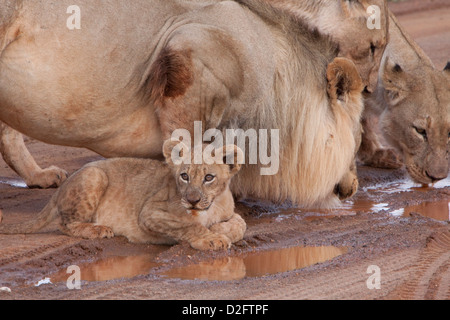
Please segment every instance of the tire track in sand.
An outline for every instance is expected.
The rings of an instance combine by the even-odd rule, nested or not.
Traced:
[[[393,291],[389,296],[390,299],[415,300],[431,299],[436,300],[450,300],[450,230],[434,234],[428,238],[426,247],[422,252],[417,262],[412,269],[407,280]]]

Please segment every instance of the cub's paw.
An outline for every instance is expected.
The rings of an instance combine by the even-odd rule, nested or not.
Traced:
[[[243,239],[244,234],[246,230],[246,224],[240,215],[236,214],[228,221],[215,224],[210,227],[210,231],[218,234],[222,234],[229,238],[232,243],[236,242]]]
[[[109,227],[99,225],[95,225],[88,229],[87,229],[84,235],[84,238],[93,239],[111,238],[115,236],[114,235],[113,230]]]
[[[43,189],[52,188],[56,188],[60,186],[68,177],[68,173],[66,171],[55,166],[48,167],[50,168],[43,169],[35,174],[30,178],[25,181],[29,188],[39,188]]]
[[[219,234],[215,234],[213,235],[209,235],[205,237],[201,238],[195,240],[190,242],[190,244],[194,249],[206,251],[204,250],[226,250],[231,247],[231,242],[229,238],[224,235]]]

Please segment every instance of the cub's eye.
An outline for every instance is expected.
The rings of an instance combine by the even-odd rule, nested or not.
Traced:
[[[189,177],[187,173],[182,173],[180,176],[183,181],[189,181]]]
[[[415,127],[414,128],[418,134],[419,134],[425,139],[427,139],[427,134],[426,130],[421,128]]]
[[[206,182],[210,182],[214,180],[215,178],[216,177],[210,174],[209,174],[205,176],[204,181]]]

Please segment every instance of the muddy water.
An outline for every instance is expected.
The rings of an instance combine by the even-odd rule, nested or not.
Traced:
[[[137,256],[130,256],[112,257],[90,264],[80,265],[81,276],[80,280],[93,282],[100,281],[105,281],[123,278],[132,278],[136,276],[146,274],[153,268],[158,266],[153,257],[149,255],[141,255]],[[51,283],[66,282],[70,275],[64,270],[63,270],[50,277]]]
[[[372,201],[361,200],[354,203],[355,208],[359,206],[361,207],[361,202],[365,202],[369,206],[365,209],[362,205],[361,211],[370,212],[376,212],[381,210],[385,210],[396,216],[409,216],[413,213],[417,213],[423,216],[442,221],[450,221],[450,199],[445,199],[434,202],[424,202],[420,204],[395,210],[392,211],[388,203],[379,203]],[[427,192],[433,189],[438,189],[450,186],[450,177],[430,186],[424,186],[415,184],[409,179],[389,183],[382,185],[377,185],[365,188],[361,191],[366,193],[366,199],[374,199],[374,192],[383,193],[394,194],[392,193],[400,194],[404,192],[409,192],[418,193]]]
[[[395,216],[403,216],[407,217],[414,213],[440,221],[450,221],[450,199],[446,199],[435,202],[426,202],[416,205],[399,209],[393,209],[391,204],[378,200],[383,198],[382,194],[401,194],[406,192],[419,193],[425,193],[433,189],[438,189],[450,186],[450,177],[439,182],[432,186],[426,186],[418,185],[407,179],[363,188],[359,191],[360,195],[357,200],[347,200],[338,208],[328,210],[326,209],[302,209],[294,208],[281,210],[274,220],[281,220],[294,217],[298,219],[311,220],[319,218],[333,218],[339,216],[354,215],[359,212],[368,213],[377,213],[383,211],[387,212]]]
[[[330,260],[347,252],[348,248],[326,247],[294,247],[279,250],[256,253],[241,257],[229,257],[211,262],[205,262],[180,268],[170,270],[163,274],[168,277],[189,280],[195,279],[206,280],[216,280],[220,281],[237,280],[247,277],[259,277],[303,268]]]
[[[445,201],[433,202],[428,202],[422,203],[418,205],[406,207],[406,208],[397,210],[390,212],[394,215],[401,216],[409,216],[414,213],[417,213],[427,217],[442,221],[450,221],[450,201],[444,200]]]
[[[2,177],[0,180],[0,185],[2,184],[7,185],[18,188],[28,188],[28,187],[24,181],[22,180],[17,179],[9,178]]]
[[[196,279],[224,281],[237,280],[247,277],[256,277],[299,269],[330,260],[347,252],[347,248],[327,247],[295,247],[283,249],[250,254],[243,256],[227,257],[184,267],[171,269],[163,273],[163,277],[192,280]],[[81,280],[88,281],[104,281],[116,279],[127,278],[148,274],[153,269],[162,265],[155,262],[155,257],[150,255],[139,255],[124,257],[113,257],[88,264],[80,266]],[[66,282],[70,275],[63,270],[49,278],[52,283]]]

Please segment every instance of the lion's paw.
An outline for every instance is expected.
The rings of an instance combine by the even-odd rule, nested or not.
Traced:
[[[231,242],[229,238],[224,235],[216,234],[209,236],[191,241],[190,244],[194,249],[206,251],[204,250],[225,250],[231,247]]]
[[[350,172],[349,171],[335,187],[334,193],[338,196],[340,200],[344,200],[349,198],[353,196],[357,191],[359,186],[358,178],[357,177],[354,173]]]
[[[26,180],[26,184],[27,184],[29,188],[43,188],[41,189],[54,188],[58,187],[68,178],[68,174],[66,171],[55,166],[48,167],[50,168],[43,169],[39,172],[35,174],[29,179]]]

